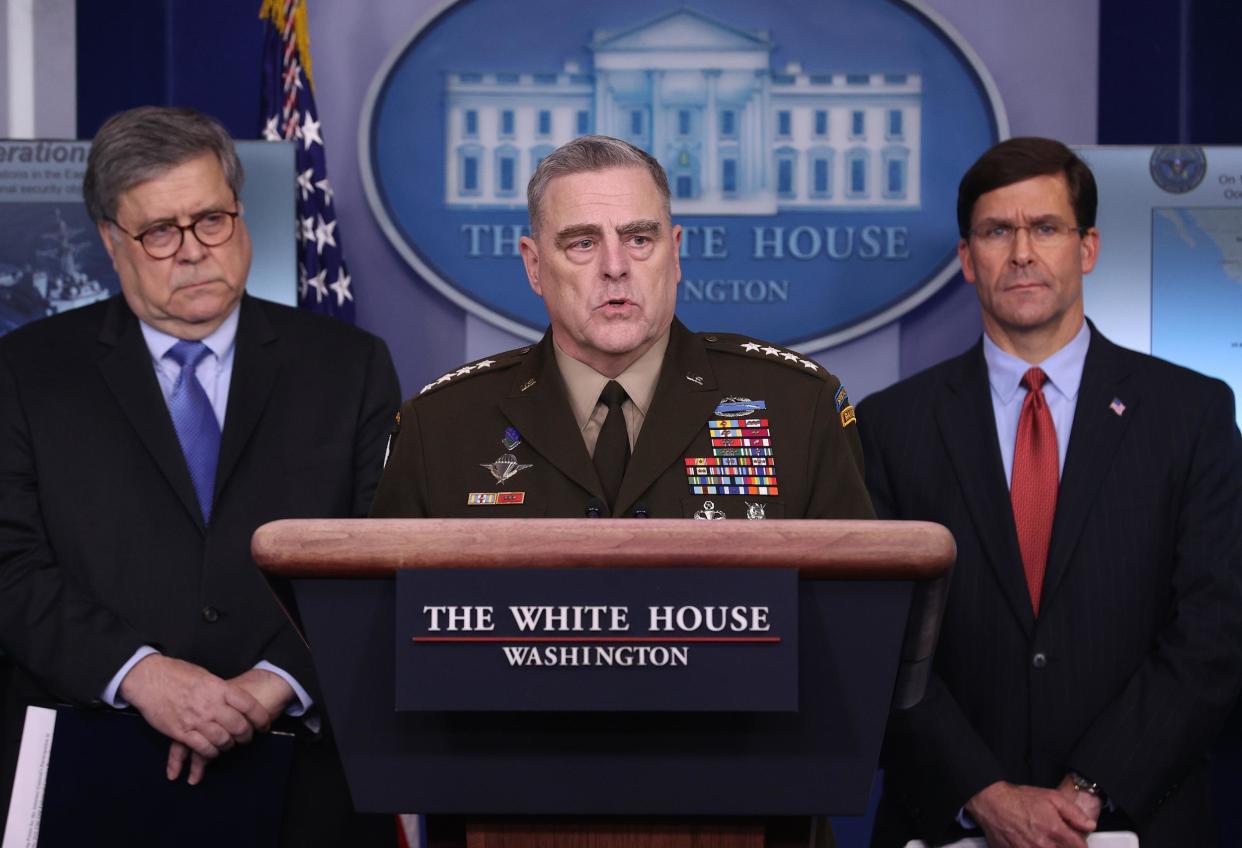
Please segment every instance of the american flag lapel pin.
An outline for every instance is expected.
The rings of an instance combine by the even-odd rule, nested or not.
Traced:
[[[1114,397],[1108,407],[1119,417],[1124,414],[1126,407],[1124,403],[1118,398]]]

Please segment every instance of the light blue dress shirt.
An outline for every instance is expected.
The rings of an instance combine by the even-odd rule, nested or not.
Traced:
[[[983,338],[983,350],[988,373],[991,397],[1006,481],[1011,482],[1017,429],[1023,403],[1028,392],[1021,384],[1022,377],[1032,365],[1002,350],[985,334]],[[1063,471],[1085,359],[1090,339],[1090,331],[1085,321],[1079,331],[1070,342],[1037,365],[1048,375],[1043,390],[1056,432],[1058,447],[1059,469]]]
[[[235,307],[216,330],[202,340],[212,353],[200,361],[194,372],[208,397],[221,430],[223,432],[234,357],[236,336],[240,309]],[[166,404],[182,367],[165,355],[179,339],[158,330],[140,320],[140,328],[152,358],[152,363]],[[101,699],[112,707],[123,708],[129,706],[119,695],[119,686],[126,675],[142,658],[157,652],[152,646],[141,646],[108,682]],[[313,704],[313,700],[305,689],[286,671],[264,660],[256,663],[255,667],[275,673],[287,682],[294,691],[297,701],[290,704],[286,711],[289,716],[300,716]]]
[[[1011,483],[1017,431],[1023,403],[1029,391],[1020,384],[1031,364],[1002,350],[984,333],[983,347],[997,432],[1007,485]],[[1048,376],[1042,389],[1055,427],[1058,446],[1059,474],[1063,472],[1090,335],[1090,331],[1085,321],[1079,331],[1070,342],[1037,365]],[[962,808],[956,819],[965,829],[977,829],[978,825]]]

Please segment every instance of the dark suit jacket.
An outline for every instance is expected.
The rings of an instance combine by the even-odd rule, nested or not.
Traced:
[[[0,339],[0,644],[19,667],[13,685],[17,702],[50,698],[95,704],[109,680],[140,645],[146,644],[228,678],[264,659],[284,668],[316,696],[317,686],[308,650],[250,555],[250,537],[259,524],[284,517],[365,516],[381,466],[385,439],[399,395],[391,360],[382,341],[345,324],[245,296],[242,303],[210,525],[205,528],[187,469],[137,321],[121,297],[28,325]]]
[[[652,518],[692,517],[709,502],[728,519],[747,518],[748,503],[761,505],[764,518],[870,518],[873,514],[862,476],[860,444],[852,421],[844,427],[835,403],[839,382],[818,365],[812,369],[794,355],[744,349],[750,338],[725,334],[693,334],[675,320],[655,394],[622,482],[615,514],[628,517],[641,504]],[[454,371],[402,406],[400,429],[376,497],[372,515],[394,517],[582,517],[590,500],[603,501],[603,493],[567,398],[548,333],[540,344],[490,357],[486,366]],[[726,396],[765,402],[767,408],[747,417],[768,419],[779,492],[775,495],[694,494],[688,481],[684,458],[712,457],[707,425]],[[483,466],[509,451],[500,442],[508,427],[516,428],[523,442],[511,451],[518,463],[531,465],[500,486]],[[467,505],[470,492],[524,492],[522,504]]]
[[[996,780],[1053,787],[1071,768],[1097,782],[1119,810],[1102,818],[1101,829],[1137,829],[1144,845],[1207,845],[1215,840],[1204,767],[1206,753],[1237,695],[1242,667],[1242,456],[1231,391],[1222,382],[1112,344],[1092,328],[1061,484],[1038,621],[1029,601],[997,438],[982,345],[866,399],[858,413],[870,487],[880,517],[939,521],[953,532],[959,552],[929,691],[922,704],[892,716],[886,743],[887,790],[877,825],[876,844],[902,844],[907,837],[949,838],[957,811],[973,794]],[[1109,407],[1116,398],[1125,405],[1121,415]]]

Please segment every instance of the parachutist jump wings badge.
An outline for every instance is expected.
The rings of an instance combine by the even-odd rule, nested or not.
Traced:
[[[530,468],[531,464],[518,463],[515,456],[510,453],[505,453],[490,463],[480,464],[481,467],[488,469],[495,479],[498,486],[502,485],[510,478],[521,471]]]

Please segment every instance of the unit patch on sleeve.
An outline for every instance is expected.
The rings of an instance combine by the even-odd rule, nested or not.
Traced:
[[[856,422],[856,417],[854,407],[850,402],[845,387],[841,384],[836,393],[834,399],[836,409],[839,414],[843,429]]]

